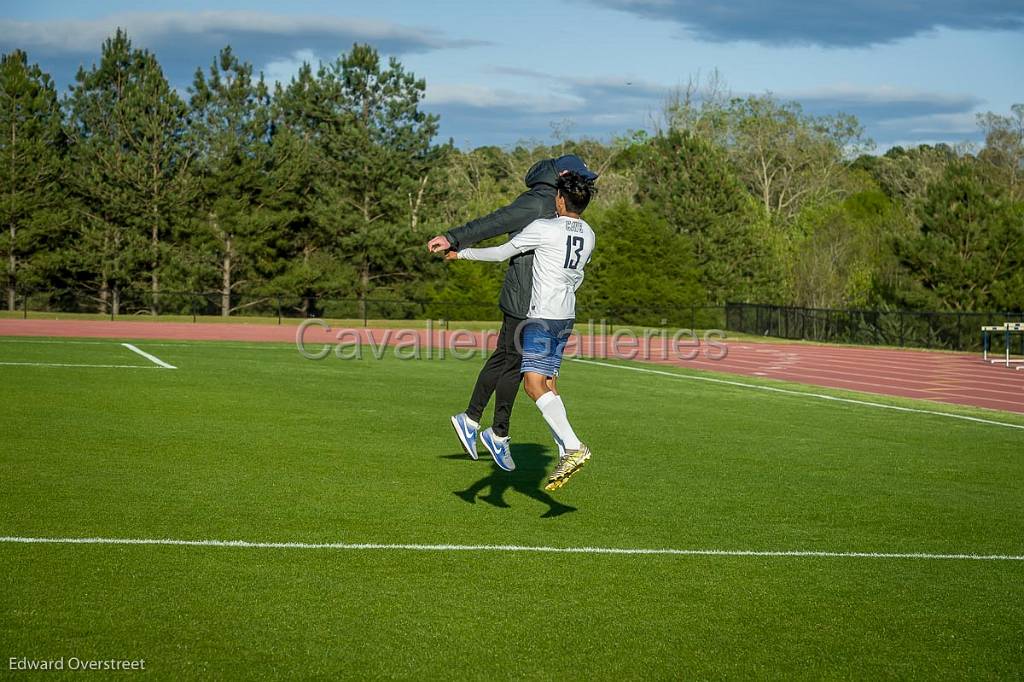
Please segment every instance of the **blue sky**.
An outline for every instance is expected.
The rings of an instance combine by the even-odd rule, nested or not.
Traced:
[[[894,144],[977,141],[976,112],[1008,112],[1011,104],[1024,101],[1024,3],[1020,0],[852,0],[845,2],[786,0],[524,0],[515,3],[378,1],[364,2],[162,1],[62,2],[35,0],[0,7],[0,51],[22,48],[66,89],[79,65],[96,62],[102,39],[123,25],[136,44],[155,51],[173,85],[185,90],[197,65],[206,67],[225,43],[272,79],[289,79],[303,60],[331,60],[355,41],[370,42],[427,81],[426,109],[441,114],[441,135],[463,146],[552,140],[553,123],[578,136],[606,137],[651,125],[672,89],[716,70],[733,95],[767,92],[798,101],[812,113],[848,112],[858,116],[881,151]]]

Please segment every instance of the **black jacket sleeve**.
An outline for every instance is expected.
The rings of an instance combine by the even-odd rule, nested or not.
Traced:
[[[520,195],[512,203],[487,215],[450,230],[444,234],[450,243],[452,249],[457,250],[471,246],[476,243],[498,235],[519,231],[533,221],[544,216],[545,202],[536,190],[531,189]]]

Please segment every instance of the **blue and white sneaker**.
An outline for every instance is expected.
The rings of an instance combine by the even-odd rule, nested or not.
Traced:
[[[481,436],[481,440],[485,447],[490,453],[498,467],[506,471],[513,471],[516,467],[510,453],[510,437],[501,438],[496,436],[490,427],[482,432]]]
[[[478,455],[476,447],[476,442],[478,433],[479,425],[468,418],[467,413],[460,413],[451,417],[451,422],[462,446],[469,456],[474,460],[478,460]]]

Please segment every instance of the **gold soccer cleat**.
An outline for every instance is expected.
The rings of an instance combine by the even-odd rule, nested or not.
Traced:
[[[580,448],[573,452],[567,452],[565,456],[561,458],[558,465],[554,471],[550,476],[545,489],[551,491],[561,488],[568,480],[573,475],[591,458],[591,452],[585,444],[581,443]]]
[[[562,478],[560,479],[549,478],[549,480],[544,489],[548,491],[553,491],[558,489],[563,486],[566,479]]]

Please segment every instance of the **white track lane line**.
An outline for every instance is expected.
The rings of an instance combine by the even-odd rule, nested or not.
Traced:
[[[153,355],[144,351],[129,343],[122,343],[121,345],[160,366],[167,369],[177,369],[176,367],[167,363]]]
[[[910,413],[924,414],[1016,429],[1024,430],[1024,425],[1010,423],[975,417],[930,410],[912,408],[815,393],[798,391],[776,387],[753,384],[710,377],[686,375],[667,371],[574,358],[574,361],[586,364],[672,377],[677,379],[707,382],[740,387],[750,389],[851,404]]]
[[[235,540],[202,540],[86,537],[80,538],[57,538],[0,536],[0,543],[17,544],[94,545],[171,546],[261,549],[332,550],[388,550],[434,552],[484,552],[629,555],[653,555],[772,558],[844,558],[995,561],[1024,561],[1024,555],[960,553],[888,552],[797,550],[742,550],[596,547],[562,547],[515,545],[483,545],[384,543],[350,543],[270,542]]]
[[[294,351],[295,347],[294,342],[275,341],[247,344],[216,339],[178,342],[162,342],[155,340],[139,340],[149,347],[161,347],[185,349],[194,349],[208,343],[214,348],[221,348],[263,350],[287,350]],[[0,343],[5,343],[65,345],[109,345],[112,341],[61,340],[47,339],[39,340],[35,337],[0,338]]]

